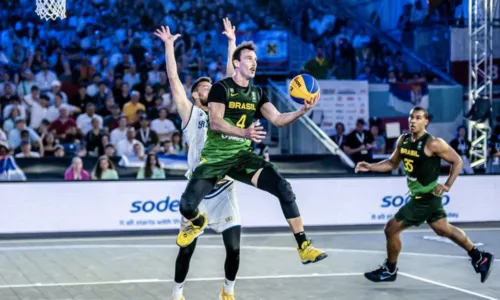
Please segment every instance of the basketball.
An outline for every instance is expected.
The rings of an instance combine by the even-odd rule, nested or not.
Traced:
[[[304,101],[309,102],[312,97],[320,93],[320,87],[318,81],[313,77],[307,74],[301,74],[293,78],[289,85],[289,94],[292,100],[299,104],[304,104]]]

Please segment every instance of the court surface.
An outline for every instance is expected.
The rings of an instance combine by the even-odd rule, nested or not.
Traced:
[[[403,251],[399,263],[400,271],[396,282],[375,284],[366,280],[361,273],[376,268],[385,259],[385,240],[382,231],[356,231],[310,232],[309,236],[314,239],[315,245],[328,251],[329,257],[321,262],[304,266],[299,261],[293,236],[287,233],[245,234],[242,240],[241,263],[236,286],[236,300],[344,299],[369,300],[377,299],[392,300],[483,299],[500,300],[500,266],[498,258],[489,280],[484,284],[480,283],[479,275],[474,272],[466,255],[460,248],[437,238],[431,231],[423,230],[410,231],[403,234]],[[123,299],[151,300],[156,299],[170,299],[177,247],[173,236],[137,237],[47,240],[0,241],[0,300],[79,299],[85,300],[98,299],[114,300]],[[225,252],[219,235],[205,235],[200,240],[192,261],[185,289],[186,300],[204,299],[218,299],[224,274],[223,267]],[[473,242],[484,244],[483,248],[495,253],[500,257],[500,228],[494,229],[475,228],[467,231]]]

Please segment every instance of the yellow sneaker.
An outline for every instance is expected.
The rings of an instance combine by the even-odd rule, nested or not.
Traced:
[[[208,220],[205,212],[202,215],[204,219],[203,225],[201,226],[197,226],[189,222],[191,224],[180,230],[176,241],[177,245],[183,248],[188,246],[198,237],[203,234],[204,230],[208,224]]]
[[[316,248],[312,246],[312,242],[313,241],[309,240],[303,242],[300,248],[297,248],[300,258],[303,264],[315,263],[327,257],[327,254],[323,251]]]
[[[219,296],[219,300],[235,300],[235,298],[234,293],[230,294],[226,293],[224,289],[224,287],[223,287],[221,292]]]

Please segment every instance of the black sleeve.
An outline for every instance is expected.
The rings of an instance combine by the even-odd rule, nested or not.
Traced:
[[[214,84],[211,88],[208,97],[208,103],[212,102],[221,103],[227,105],[228,101],[227,93],[226,89],[221,82]]]
[[[366,137],[366,143],[369,144],[373,143],[375,141],[373,136],[370,131],[365,131]]]
[[[458,153],[459,153],[458,146],[458,139],[456,138],[452,140],[449,145]]]

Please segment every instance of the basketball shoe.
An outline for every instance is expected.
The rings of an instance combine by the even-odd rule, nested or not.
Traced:
[[[187,226],[181,229],[178,235],[176,242],[178,246],[183,248],[188,246],[198,237],[203,234],[204,230],[208,224],[208,220],[205,212],[200,216],[203,217],[203,223],[200,227],[195,225],[190,221],[187,222],[191,223]]]
[[[230,293],[226,293],[225,289],[224,288],[223,286],[222,289],[222,290],[220,294],[219,295],[219,300],[235,300],[234,292]]]
[[[308,240],[303,242],[300,248],[297,248],[298,253],[301,260],[303,264],[315,263],[327,257],[327,254],[323,251],[316,248],[312,246],[312,240]]]
[[[479,253],[481,254],[479,258],[476,262],[471,261],[473,267],[476,272],[481,274],[481,282],[484,283],[488,278],[490,274],[493,267],[494,261],[494,255],[490,253],[482,251]]]

